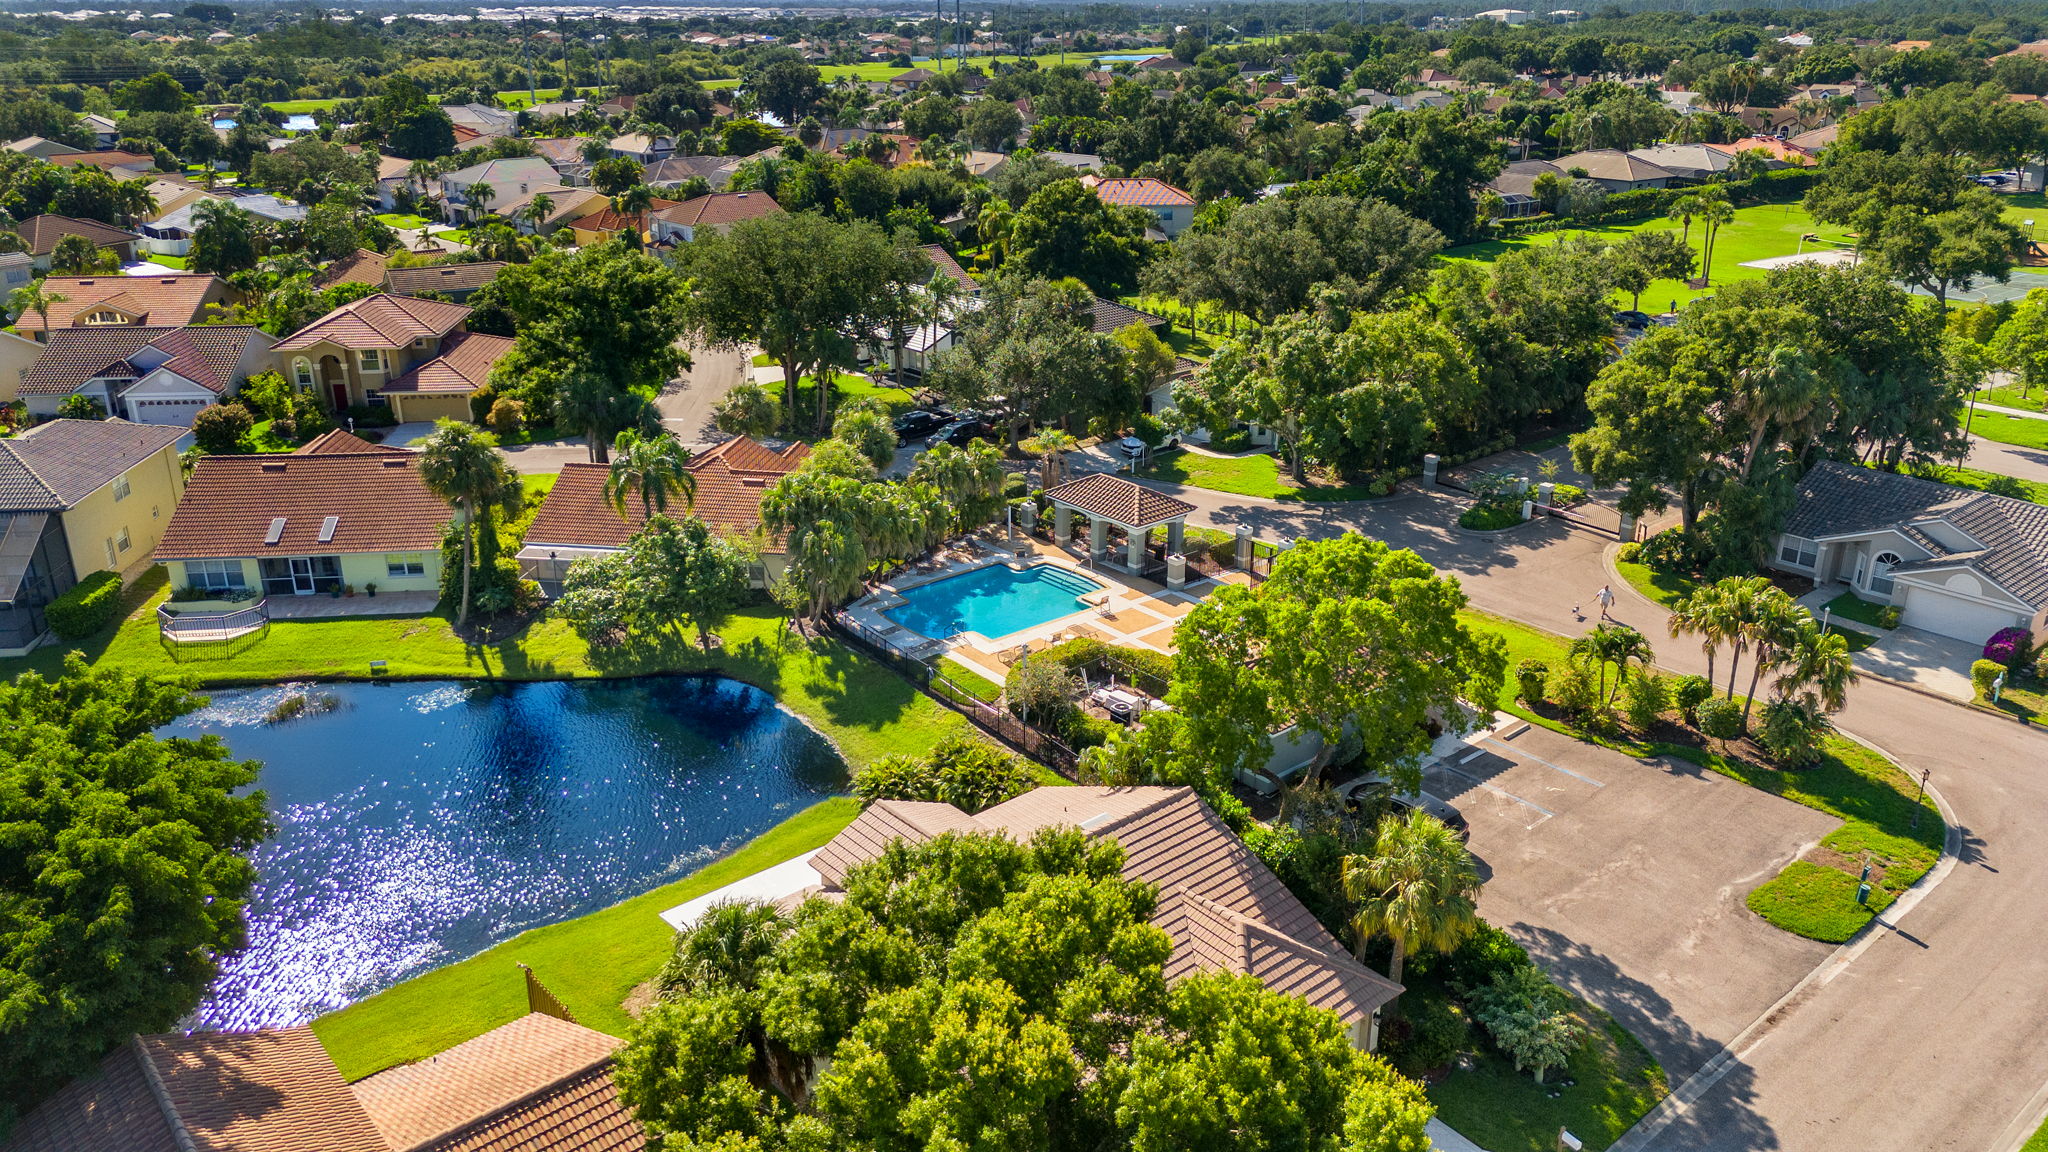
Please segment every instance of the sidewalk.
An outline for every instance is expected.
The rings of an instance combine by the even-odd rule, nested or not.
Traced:
[[[1463,1136],[1438,1119],[1433,1118],[1428,1121],[1427,1132],[1433,1147],[1441,1152],[1487,1152],[1483,1148]]]

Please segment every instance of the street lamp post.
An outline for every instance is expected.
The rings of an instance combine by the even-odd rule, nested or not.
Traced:
[[[1921,775],[1911,825],[1912,831],[1917,831],[1917,825],[1920,815],[1922,802],[1925,795],[1927,782],[1931,772],[1931,768],[1925,768]]]

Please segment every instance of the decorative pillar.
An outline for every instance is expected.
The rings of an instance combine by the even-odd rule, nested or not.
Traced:
[[[1254,536],[1251,528],[1242,526],[1235,532],[1235,567],[1240,570],[1250,570],[1252,560]]]
[[[1624,542],[1632,542],[1635,538],[1637,524],[1636,517],[1624,512],[1620,514],[1618,537]]]
[[[1423,456],[1423,469],[1422,482],[1425,487],[1433,487],[1437,485],[1440,460],[1440,455],[1435,453],[1428,453]]]
[[[1107,545],[1107,522],[1098,517],[1090,520],[1090,534],[1089,555],[1091,559],[1096,560],[1102,559],[1105,553]]]
[[[1145,560],[1145,552],[1150,536],[1150,529],[1127,529],[1127,556],[1128,566],[1135,572],[1142,571]]]
[[[1055,544],[1064,545],[1071,537],[1071,510],[1067,505],[1055,503],[1054,508],[1053,539]]]
[[[1167,527],[1167,552],[1171,555],[1181,555],[1184,551],[1184,531],[1185,525],[1183,520],[1174,520]]]
[[[1546,507],[1553,505],[1556,484],[1547,481],[1538,485],[1536,504]]]

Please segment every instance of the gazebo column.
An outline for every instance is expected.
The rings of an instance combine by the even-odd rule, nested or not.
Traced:
[[[1063,545],[1071,538],[1071,509],[1063,504],[1054,504],[1054,516],[1053,535],[1055,543]]]
[[[1127,552],[1128,566],[1134,572],[1142,571],[1144,567],[1145,555],[1150,536],[1150,528],[1127,528],[1128,547]]]
[[[1167,551],[1169,555],[1184,554],[1184,520],[1177,519],[1167,524]]]
[[[1090,540],[1089,555],[1092,560],[1101,560],[1106,553],[1108,523],[1099,517],[1091,517],[1089,533]]]

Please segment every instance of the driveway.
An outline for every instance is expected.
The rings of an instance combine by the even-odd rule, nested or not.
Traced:
[[[1912,628],[1902,627],[1880,635],[1876,643],[1853,657],[1857,667],[1865,672],[1910,684],[1966,703],[1974,699],[1974,688],[1970,676],[1970,666],[1983,655],[1981,646]]]
[[[1700,1068],[1830,952],[1832,948],[1776,930],[1744,907],[1746,894],[1839,825],[1840,821],[1676,759],[1645,762],[1537,727],[1516,725],[1440,762],[1427,773],[1425,791],[1456,803],[1472,825],[1470,846],[1489,878],[1479,904],[1482,916],[1507,930],[1559,981],[1609,1011],[1655,1053],[1674,1084]]]
[[[694,364],[658,396],[655,403],[665,427],[685,444],[694,448],[712,445],[726,438],[712,426],[714,408],[730,390],[746,380],[754,348],[723,349],[693,346],[688,349]]]

